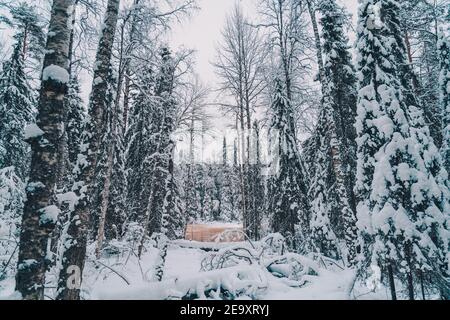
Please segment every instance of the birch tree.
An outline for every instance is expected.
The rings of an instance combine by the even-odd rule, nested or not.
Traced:
[[[75,300],[80,299],[80,285],[69,285],[68,281],[73,269],[81,277],[84,266],[88,236],[90,199],[92,184],[95,173],[102,134],[104,114],[112,101],[107,96],[112,90],[110,86],[112,49],[114,40],[120,0],[109,0],[107,7],[101,36],[99,42],[94,70],[94,77],[89,105],[89,115],[83,135],[83,146],[80,153],[75,171],[77,177],[73,187],[77,200],[70,212],[64,252],[58,285],[58,299]],[[81,283],[81,279],[77,279],[77,283]]]
[[[69,65],[68,57],[69,53],[70,29],[70,19],[73,8],[73,0],[55,0],[53,4],[42,74],[39,102],[39,110],[35,124],[28,126],[26,130],[27,141],[31,144],[32,152],[31,167],[29,181],[27,185],[27,199],[25,203],[21,229],[16,288],[22,295],[24,299],[44,299],[45,274],[48,264],[46,256],[47,244],[50,232],[53,230],[59,211],[58,207],[54,204],[55,188],[58,176],[58,166],[62,160],[58,154],[60,138],[63,134],[64,98],[66,94],[69,77],[68,69]]]

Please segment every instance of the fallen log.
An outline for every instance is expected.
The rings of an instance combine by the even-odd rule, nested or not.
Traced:
[[[182,248],[193,249],[197,249],[202,250],[207,252],[212,251],[218,251],[222,249],[237,245],[238,244],[240,243],[235,242],[227,243],[229,242],[204,242],[185,240],[173,240],[169,243],[172,245],[178,246]]]

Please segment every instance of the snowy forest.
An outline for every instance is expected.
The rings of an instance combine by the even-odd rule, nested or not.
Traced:
[[[175,300],[181,299],[250,300],[449,300],[450,289],[450,0],[0,0],[0,300],[105,300],[116,299]]]

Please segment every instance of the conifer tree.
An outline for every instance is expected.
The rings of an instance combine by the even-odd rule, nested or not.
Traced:
[[[164,203],[166,195],[166,183],[170,176],[169,169],[170,164],[173,159],[173,143],[171,137],[175,129],[176,102],[173,96],[174,77],[175,67],[173,59],[168,48],[162,48],[161,53],[161,66],[156,80],[155,95],[151,102],[151,119],[149,131],[147,134],[151,150],[149,154],[143,159],[143,166],[149,168],[151,179],[145,182],[150,184],[149,189],[147,205],[145,209],[144,232],[139,248],[139,256],[141,255],[146,235],[161,232],[163,220],[162,216],[168,213],[164,210]]]
[[[320,6],[322,17],[320,21],[322,26],[324,66],[322,80],[322,89],[323,93],[322,108],[312,142],[313,156],[312,161],[313,165],[311,182],[309,190],[312,208],[311,229],[314,244],[318,250],[324,254],[334,258],[341,257],[337,243],[338,237],[346,240],[349,262],[353,264],[355,253],[356,223],[353,188],[355,161],[355,133],[352,120],[356,110],[356,96],[355,87],[356,81],[349,51],[348,41],[344,29],[347,18],[344,9],[338,6],[334,0],[324,0]]]
[[[11,19],[7,20],[7,24],[17,30],[17,31],[14,37],[21,49],[24,60],[29,62],[28,67],[33,67],[33,66],[29,58],[31,58],[35,64],[39,66],[44,52],[46,38],[45,29],[45,25],[42,18],[38,14],[35,6],[23,1],[17,3],[17,5],[13,5],[10,9]]]
[[[125,139],[127,143],[126,150],[126,161],[125,165],[127,169],[127,202],[129,205],[129,220],[142,223],[144,218],[145,214],[149,184],[145,182],[151,180],[151,173],[149,168],[143,166],[144,160],[151,152],[152,144],[149,143],[148,138],[150,130],[151,118],[152,111],[151,106],[152,101],[150,99],[155,87],[155,76],[152,68],[144,68],[137,75],[138,84],[140,89],[133,98],[133,107],[129,116],[128,128]]]
[[[442,128],[443,144],[441,149],[441,153],[443,158],[444,166],[447,172],[450,173],[450,39],[442,32],[441,32],[438,45],[440,60],[440,77],[439,81],[440,91],[440,103],[441,111],[440,113],[442,121]]]
[[[14,166],[17,175],[23,182],[27,178],[29,169],[28,168],[30,160],[29,151],[29,145],[24,141],[25,133],[25,126],[34,120],[34,106],[35,100],[24,71],[24,58],[22,48],[22,43],[19,38],[14,47],[13,53],[9,60],[4,63],[2,71],[0,75],[0,118],[2,119],[0,123],[0,168]]]
[[[395,276],[407,284],[409,298],[414,299],[414,283],[417,275],[426,272],[430,274],[434,287],[448,293],[448,286],[444,280],[448,274],[446,257],[448,246],[447,218],[444,209],[449,200],[446,188],[440,184],[438,177],[441,159],[423,119],[423,114],[418,106],[408,76],[410,71],[406,61],[406,51],[399,27],[399,2],[394,0],[366,0],[361,2],[359,10],[358,37],[358,76],[359,82],[357,128],[358,159],[357,166],[358,225],[364,238],[362,268],[366,268],[370,264],[378,265],[381,269],[387,272],[392,298],[396,300]]]
[[[307,245],[306,240],[309,235],[309,220],[310,216],[305,179],[305,173],[297,147],[295,135],[295,130],[291,124],[291,117],[289,103],[281,82],[278,78],[275,81],[275,91],[273,95],[271,108],[272,114],[272,120],[270,130],[272,151],[271,156],[271,171],[272,175],[269,182],[268,208],[272,215],[271,222],[273,232],[279,232],[288,239],[289,245],[297,250],[302,249]]]

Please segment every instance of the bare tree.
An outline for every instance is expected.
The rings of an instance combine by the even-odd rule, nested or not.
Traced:
[[[273,83],[273,79],[276,75],[283,81],[287,98],[290,104],[290,110],[289,120],[292,130],[296,131],[295,114],[301,111],[300,105],[304,102],[304,95],[305,91],[310,89],[310,85],[304,83],[303,79],[311,69],[311,56],[313,52],[311,48],[312,40],[309,33],[307,14],[309,14],[308,7],[304,1],[292,0],[260,0],[260,14],[263,20],[255,26],[264,29],[268,39],[267,44],[271,51],[271,56],[272,70],[268,75],[267,83]]]
[[[208,98],[211,92],[210,88],[204,85],[197,74],[192,74],[176,93],[178,102],[178,110],[177,114],[176,125],[178,132],[184,133],[186,131],[190,132],[193,128],[192,123],[201,123],[208,122],[211,116],[207,113],[206,108],[208,105]]]
[[[247,133],[251,130],[252,122],[252,114],[259,103],[262,93],[265,88],[264,73],[264,62],[267,52],[266,48],[258,30],[252,26],[244,15],[240,6],[236,5],[232,13],[228,17],[222,33],[223,43],[217,50],[217,60],[214,64],[217,74],[221,80],[219,88],[220,93],[228,95],[235,102],[229,103],[219,103],[225,110],[234,112],[236,119],[236,128],[239,132],[240,153],[241,207],[244,220],[244,229],[248,230],[250,211],[251,211],[248,190],[247,172],[249,164],[250,138]]]

